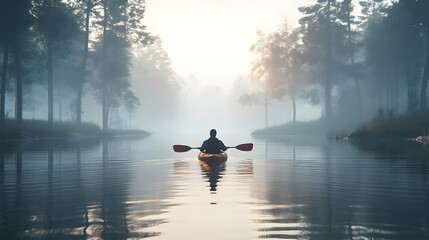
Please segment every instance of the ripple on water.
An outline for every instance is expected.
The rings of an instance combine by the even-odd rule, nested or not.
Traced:
[[[120,239],[124,238],[135,239],[145,238],[160,239],[252,239],[260,238],[279,239],[429,239],[429,164],[426,157],[414,152],[401,151],[387,152],[356,148],[342,143],[295,142],[291,141],[255,142],[254,152],[245,153],[246,158],[237,158],[232,149],[227,163],[214,166],[205,165],[194,156],[176,154],[171,159],[171,153],[163,155],[161,151],[150,153],[150,140],[132,142],[116,140],[109,143],[94,144],[87,147],[45,147],[41,149],[2,151],[0,202],[0,239]]]

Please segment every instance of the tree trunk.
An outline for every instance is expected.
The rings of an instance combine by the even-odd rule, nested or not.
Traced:
[[[106,134],[108,131],[108,103],[107,94],[108,96],[107,90],[108,92],[107,85],[107,72],[106,53],[107,49],[106,45],[107,19],[107,0],[104,0],[104,4],[103,8],[104,8],[103,29],[103,44],[102,48],[103,60],[102,75],[103,79],[102,90],[102,124],[103,132]]]
[[[291,96],[293,108],[293,123],[297,122],[296,121],[296,104],[294,95],[292,94]]]
[[[58,93],[58,122],[61,123],[62,121],[62,90],[63,85],[61,77],[60,79],[59,77],[57,81],[58,83],[57,82],[58,87],[57,85]]]
[[[292,102],[293,110],[293,123],[297,122],[296,121],[296,103],[293,89],[294,89],[292,85],[289,80],[289,82],[288,86]]]
[[[426,100],[427,88],[427,84],[429,76],[429,46],[428,48],[426,58],[425,60],[424,71],[422,78],[421,93],[420,104],[420,108],[422,111],[426,109]]]
[[[54,122],[53,114],[54,110],[53,105],[54,100],[53,89],[53,46],[51,29],[48,26],[47,39],[47,64],[48,86],[48,122],[50,127],[53,127],[53,120]],[[54,6],[54,0],[52,0],[48,3],[50,4],[47,12],[49,17],[51,18],[52,16],[52,9]]]
[[[390,97],[389,93],[390,95],[390,81],[387,70],[386,72],[385,79],[386,84],[385,85],[385,110],[388,111],[390,110],[390,106],[389,101]]]
[[[390,97],[389,102],[389,109],[392,111],[396,110],[394,108],[394,95],[395,91],[394,86],[394,78],[392,74],[390,74],[389,83],[390,87],[389,92],[390,90],[389,97]],[[394,71],[393,69],[392,71]]]
[[[268,128],[268,81],[266,82],[265,97],[265,128]]]
[[[5,100],[6,88],[5,90],[6,85],[7,71],[8,64],[9,46],[7,41],[5,41],[3,57],[2,77],[1,80],[1,95],[0,100],[1,104],[0,109],[0,121],[4,121],[5,119],[5,109],[6,103],[5,105]]]
[[[52,42],[49,36],[48,37],[48,47],[47,51],[48,57],[47,65],[48,83],[48,122],[51,127],[53,126],[53,70],[52,66],[53,62],[52,49]]]
[[[379,102],[378,106],[379,110],[382,109],[382,88],[380,80],[377,85],[378,89],[378,104]]]
[[[330,121],[332,116],[332,105],[331,101],[332,97],[332,71],[331,67],[332,63],[331,60],[332,52],[331,39],[331,35],[330,10],[331,0],[328,0],[327,7],[327,28],[326,35],[327,33],[326,42],[326,73],[325,98],[325,105],[326,115],[328,123],[332,122]]]
[[[354,78],[355,87],[356,91],[358,104],[359,112],[359,117],[361,121],[362,119],[362,111],[363,113],[362,100],[360,86],[359,81],[355,76]]]
[[[78,81],[78,88],[76,106],[76,122],[80,124],[81,123],[82,105],[82,100],[83,90],[85,79],[86,70],[88,54],[89,32],[90,12],[91,14],[92,8],[92,0],[87,0],[87,5],[85,23],[85,30],[84,49],[83,58],[81,63],[80,70],[80,75]]]
[[[349,56],[352,69],[356,68],[355,67],[355,63],[353,51],[352,47],[351,32],[351,20],[350,5],[347,10],[347,26],[348,44]],[[359,114],[359,119],[361,122],[362,118],[362,104],[360,88],[359,82],[356,76],[353,76],[357,98]]]
[[[398,79],[398,73],[399,72],[395,71],[395,107],[397,114],[399,111],[399,94]]]
[[[22,111],[23,107],[22,92],[22,74],[21,70],[20,53],[20,45],[18,36],[15,36],[14,47],[14,57],[15,77],[16,82],[15,85],[16,90],[15,95],[15,118],[18,124],[22,124]]]

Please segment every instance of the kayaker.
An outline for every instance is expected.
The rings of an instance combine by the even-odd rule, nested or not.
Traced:
[[[212,154],[216,154],[221,153],[221,150],[226,152],[227,148],[222,141],[217,138],[216,137],[217,132],[215,129],[211,129],[210,132],[210,138],[204,141],[201,147],[200,146],[200,151],[205,153]]]

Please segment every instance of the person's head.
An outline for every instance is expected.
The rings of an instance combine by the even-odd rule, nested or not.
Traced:
[[[210,132],[210,137],[216,137],[217,131],[215,129],[211,129]]]

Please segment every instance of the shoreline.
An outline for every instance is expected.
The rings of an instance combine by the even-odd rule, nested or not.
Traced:
[[[26,141],[49,140],[70,140],[93,139],[105,139],[121,137],[145,137],[151,135],[151,133],[140,129],[109,129],[107,133],[106,133],[97,125],[93,123],[84,122],[80,124],[72,122],[56,122],[51,125],[46,120],[23,120],[21,124],[19,124],[13,120],[6,120],[0,124],[0,142],[17,142]]]
[[[355,126],[339,123],[335,129],[328,129],[326,122],[322,119],[306,122],[287,123],[283,125],[270,127],[253,131],[251,135],[255,137],[273,137],[286,136],[323,137],[335,140],[358,141],[411,141],[429,145],[429,110],[423,112],[405,113],[394,116],[378,116],[357,127]]]

